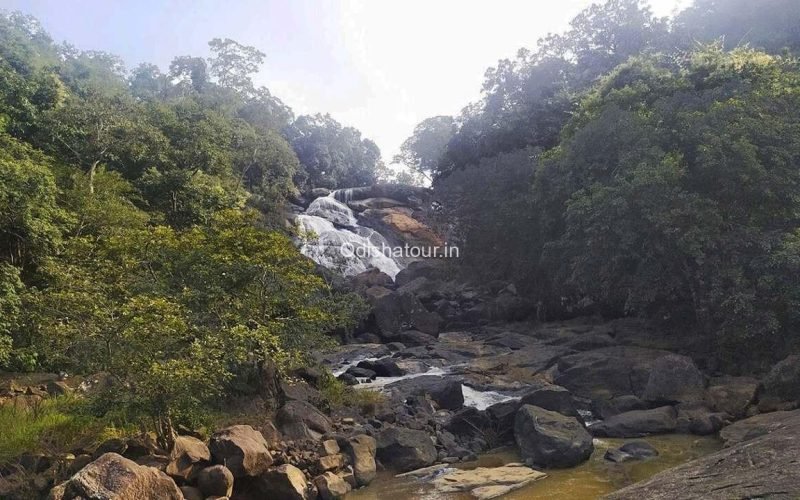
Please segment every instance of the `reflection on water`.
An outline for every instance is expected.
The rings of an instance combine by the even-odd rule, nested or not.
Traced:
[[[531,500],[542,499],[585,500],[594,499],[628,485],[648,478],[658,472],[719,450],[722,446],[718,438],[683,435],[666,435],[643,438],[659,451],[660,456],[644,461],[635,461],[616,465],[603,459],[606,449],[617,447],[633,439],[595,439],[595,450],[590,460],[575,468],[556,470],[547,470],[548,477],[500,498],[507,500]],[[410,478],[396,478],[384,471],[370,486],[348,494],[345,500],[386,500],[390,499],[451,500],[466,500],[474,498],[464,493],[440,493],[433,490],[430,484]],[[478,461],[457,465],[464,468],[471,468],[479,466],[492,467],[520,460],[513,449],[503,452],[484,455]]]

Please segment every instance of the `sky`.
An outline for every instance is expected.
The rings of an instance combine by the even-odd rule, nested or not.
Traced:
[[[0,0],[1,9],[21,11],[35,15],[56,41],[67,41],[82,50],[102,50],[121,56],[129,69],[143,62],[155,63],[165,71],[175,55],[208,56],[208,40],[226,37],[258,48],[268,56],[255,80],[292,107],[296,114],[329,113],[343,124],[353,126],[378,144],[387,163],[421,120],[435,115],[457,115],[463,107],[479,98],[484,72],[500,59],[513,57],[520,47],[535,48],[537,40],[549,33],[564,31],[570,19],[593,1],[587,0],[227,0]],[[650,0],[656,15],[670,15],[687,4],[689,0]]]

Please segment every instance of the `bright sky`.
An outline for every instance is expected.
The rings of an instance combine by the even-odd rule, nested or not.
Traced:
[[[587,0],[215,0],[0,0],[0,9],[27,11],[38,18],[56,41],[66,40],[81,49],[107,51],[121,56],[130,69],[141,62],[153,62],[165,70],[176,55],[208,55],[207,42],[214,37],[231,38],[267,53],[266,63],[256,79],[293,108],[296,114],[327,112],[342,123],[359,128],[365,136],[376,141],[388,162],[419,121],[434,115],[453,115],[478,98],[485,70],[502,58],[513,57],[520,47],[534,48],[537,40],[548,33],[563,31],[572,17],[593,1]],[[657,15],[670,15],[690,0],[650,0]]]

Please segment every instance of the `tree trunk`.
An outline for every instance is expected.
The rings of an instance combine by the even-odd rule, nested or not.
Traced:
[[[90,168],[89,173],[89,191],[90,195],[94,195],[94,183],[96,171],[97,167],[99,163],[99,159],[98,161],[93,162]]]

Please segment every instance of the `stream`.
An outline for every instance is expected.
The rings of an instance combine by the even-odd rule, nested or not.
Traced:
[[[659,450],[660,455],[650,459],[617,464],[607,461],[603,457],[607,449],[620,446],[631,439],[595,439],[595,451],[588,461],[574,468],[544,470],[549,476],[499,498],[506,500],[584,500],[595,499],[628,485],[648,478],[661,471],[719,450],[723,446],[717,438],[675,434],[640,438]],[[442,493],[435,490],[428,480],[409,477],[398,478],[384,470],[369,486],[347,494],[346,500],[375,500],[398,499],[433,500],[466,500],[475,498],[467,493]],[[520,461],[515,450],[510,448],[481,455],[476,461],[456,464],[457,468],[493,467]]]

